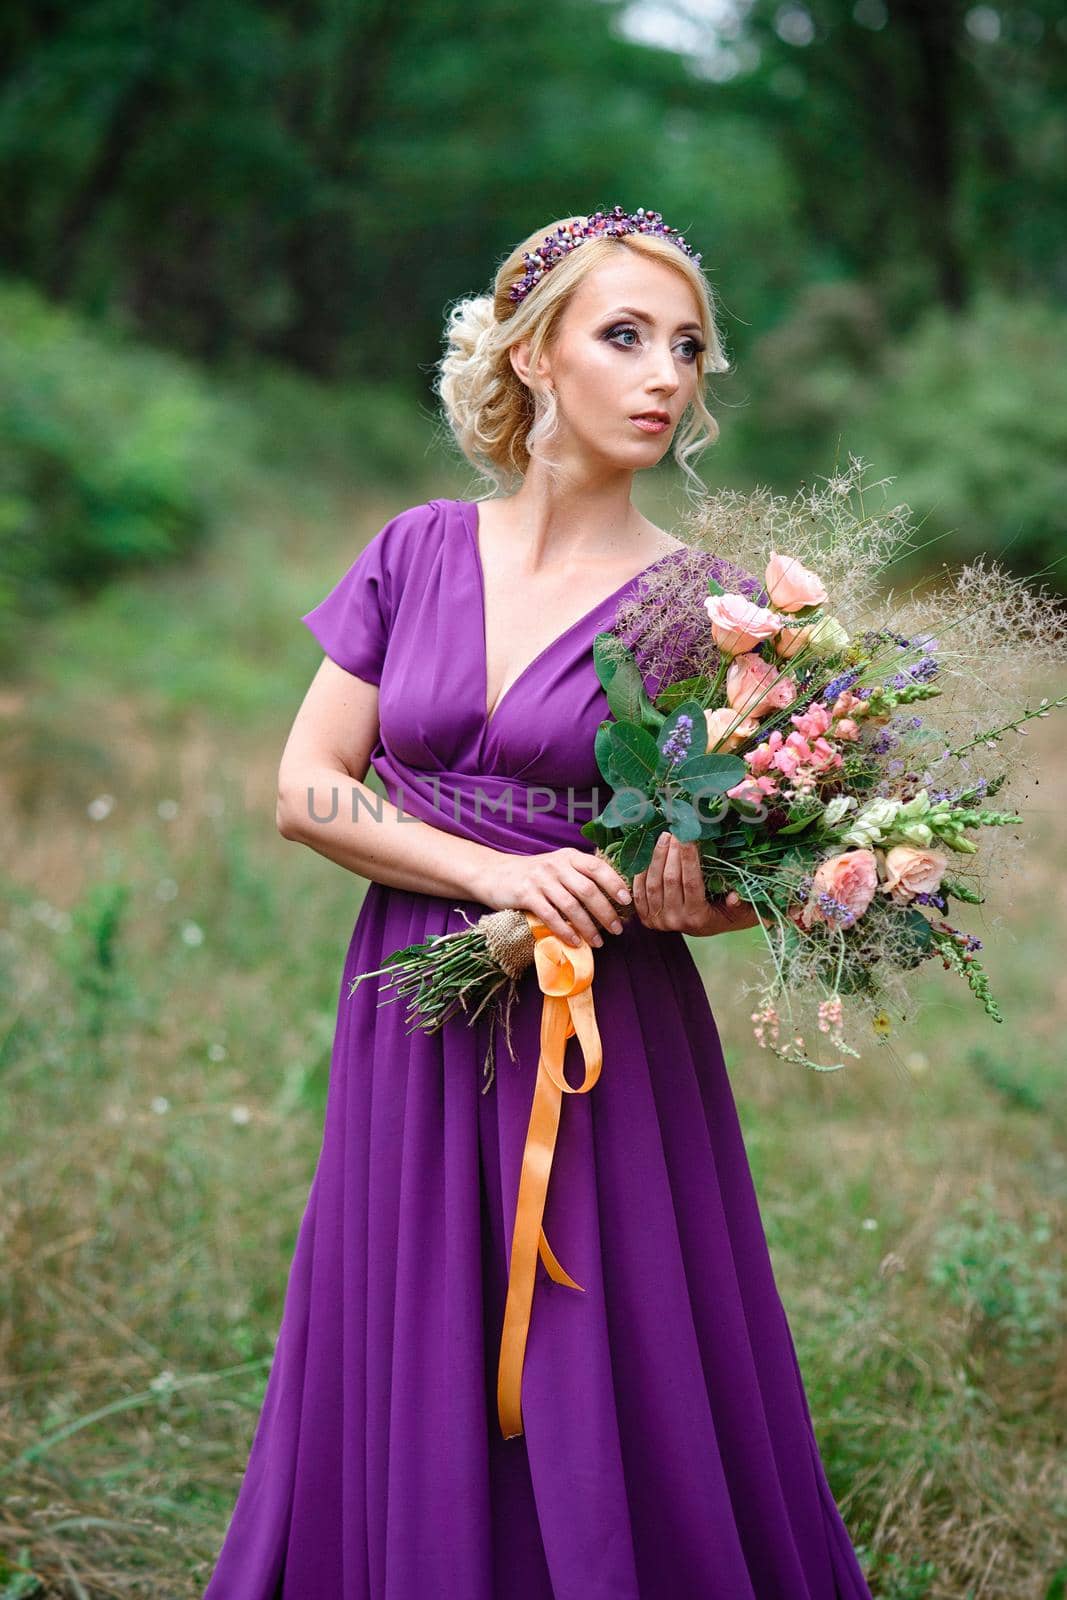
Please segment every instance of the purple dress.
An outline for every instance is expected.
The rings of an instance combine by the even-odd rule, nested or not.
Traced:
[[[685,937],[648,929],[635,916],[595,951],[595,1001],[604,1069],[590,1093],[565,1095],[543,1221],[550,1247],[584,1292],[553,1281],[539,1260],[522,1381],[523,1434],[505,1440],[498,1422],[496,1384],[512,1228],[538,1058],[542,997],[533,966],[523,974],[511,1016],[513,1061],[498,1033],[494,1079],[483,1093],[488,1020],[452,1019],[438,1034],[408,1033],[403,1001],[379,1005],[379,978],[368,979],[349,997],[349,980],[402,946],[463,927],[486,907],[370,882],[354,926],[342,977],[323,1138],[292,1260],[273,1365],[235,1507],[205,1600],[871,1600],[823,1469],[787,1320],[774,1277],[716,1024]],[[379,686],[380,737],[370,758],[391,800],[408,815],[503,850],[593,849],[579,829],[608,799],[592,753],[597,724],[609,714],[590,651],[633,578],[549,643],[505,693],[487,723],[483,585],[474,502],[438,498],[399,513],[377,533],[328,596],[302,619],[337,665]],[[578,1039],[566,1043],[567,1081],[583,1081]]]

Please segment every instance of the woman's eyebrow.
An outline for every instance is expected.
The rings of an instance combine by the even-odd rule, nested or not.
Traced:
[[[629,314],[655,327],[656,320],[647,313],[631,307],[623,306],[605,314],[607,316],[613,316],[623,314]],[[691,321],[679,325],[675,331],[683,331],[689,329],[694,329],[701,333],[700,323]]]

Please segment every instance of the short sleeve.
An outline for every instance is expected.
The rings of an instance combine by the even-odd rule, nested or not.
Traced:
[[[329,657],[343,669],[375,685],[380,685],[397,592],[397,544],[401,521],[409,513],[401,513],[374,535],[346,572],[324,599],[301,618]]]

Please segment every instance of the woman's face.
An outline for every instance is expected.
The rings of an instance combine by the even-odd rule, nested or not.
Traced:
[[[543,353],[539,375],[556,390],[561,430],[552,447],[554,457],[587,467],[595,462],[633,472],[655,465],[668,451],[677,425],[697,390],[696,356],[704,347],[697,298],[682,276],[663,264],[622,249],[582,280],[557,326],[555,341]],[[632,418],[648,412],[666,413],[667,425],[657,432],[643,428]]]

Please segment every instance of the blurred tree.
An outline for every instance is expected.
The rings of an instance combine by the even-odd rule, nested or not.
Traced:
[[[884,472],[909,464],[923,436],[946,445],[944,470],[917,478],[992,541],[1015,513],[979,485],[980,428],[950,429],[945,418],[954,338],[962,350],[958,413],[996,426],[977,354],[991,329],[1012,348],[988,350],[992,372],[1011,371],[1010,427],[1033,490],[1015,527],[1034,549],[1057,535],[1051,431],[1020,408],[1043,350],[1061,345],[1040,308],[1067,293],[1067,22],[1060,0],[975,5],[966,0],[542,0],[536,10],[518,0],[357,0],[10,0],[0,13],[0,182],[0,264],[86,311],[212,362],[267,355],[337,382],[395,386],[426,401],[448,304],[487,287],[503,253],[561,216],[615,204],[655,206],[701,248],[736,371],[711,385],[724,440],[706,461],[712,474],[786,484],[827,466],[855,423]],[[894,431],[884,395],[910,406],[911,427]],[[1019,316],[982,310],[988,304],[1018,301]]]
[[[799,195],[810,238],[836,273],[880,282],[897,314],[914,315],[933,297],[956,311],[983,280],[1062,286],[1067,275],[1067,244],[1053,225],[1067,198],[1067,129],[1063,117],[1067,81],[1067,23],[1060,0],[1034,0],[1026,6],[969,5],[958,0],[739,0],[723,40],[727,72],[716,101],[752,118],[773,137]]]
[[[7,266],[95,313],[121,314],[142,330],[212,360],[244,348],[279,355],[324,376],[408,374],[440,333],[442,304],[462,289],[484,286],[493,256],[544,218],[612,201],[631,188],[648,204],[649,150],[666,152],[660,122],[675,96],[684,105],[692,85],[679,57],[632,43],[611,27],[619,1],[544,0],[536,14],[517,0],[445,1],[407,8],[379,0],[301,0],[284,8],[273,0],[90,0],[78,5],[30,6],[17,0],[0,18],[0,46],[9,69],[0,93],[0,169],[9,203],[0,222],[0,251]],[[670,187],[685,195],[687,174],[676,166]],[[382,316],[400,289],[403,317]],[[574,114],[595,103],[596,120]]]

